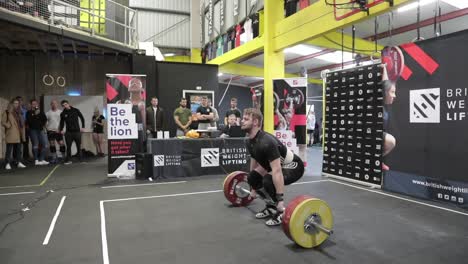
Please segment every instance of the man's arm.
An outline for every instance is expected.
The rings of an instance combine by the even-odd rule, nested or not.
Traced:
[[[64,123],[65,119],[64,121],[63,111],[60,115],[60,120],[59,129],[58,127],[60,134],[63,130],[64,126]]]
[[[78,117],[80,118],[82,125],[83,130],[85,127],[85,121],[84,117],[81,112],[81,111],[77,109],[78,113]]]
[[[272,169],[272,177],[276,192],[277,196],[279,193],[281,196],[281,200],[278,201],[277,208],[280,210],[284,210],[284,203],[282,200],[282,196],[284,193],[284,179],[282,171],[281,163],[280,158],[278,158],[270,162],[270,165]],[[277,198],[278,200],[278,195]]]
[[[184,126],[180,123],[179,116],[175,115],[174,116],[174,120],[177,125],[180,129],[184,130]]]

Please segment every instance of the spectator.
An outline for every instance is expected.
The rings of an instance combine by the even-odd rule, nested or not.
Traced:
[[[60,122],[60,115],[62,111],[58,109],[58,103],[56,100],[52,100],[50,104],[51,108],[47,113],[46,111],[47,123],[46,127],[47,131],[47,135],[49,143],[50,152],[52,156],[52,163],[57,163],[56,143],[58,143],[60,150],[62,159],[65,157],[65,147],[63,139],[63,135],[58,131]]]
[[[308,146],[312,146],[314,141],[314,134],[315,124],[316,120],[314,111],[310,111],[310,112],[307,118],[307,133],[309,137],[309,141]]]
[[[231,114],[235,114],[236,118],[236,121],[237,125],[240,125],[240,121],[241,113],[239,109],[237,107],[237,98],[231,98],[230,102],[231,108],[230,106],[230,110],[227,111],[224,118],[224,124],[227,125],[228,123],[228,118]]]
[[[216,108],[212,106],[212,102],[211,99],[207,99],[208,103],[208,105],[211,109],[213,113],[213,119],[210,123],[210,126],[213,127],[217,127],[217,122],[219,121],[219,117],[218,112]]]
[[[13,162],[17,162],[17,168],[23,168],[27,167],[22,163],[21,147],[21,143],[25,140],[25,133],[24,120],[21,114],[21,110],[19,102],[16,98],[10,102],[7,109],[2,116],[1,122],[5,129],[6,154],[5,155],[6,164],[5,169],[7,170],[11,170],[11,165]]]
[[[45,131],[45,126],[47,122],[47,118],[45,114],[40,110],[37,100],[33,99],[30,101],[31,105],[31,110],[28,111],[26,115],[26,123],[29,128],[30,137],[32,142],[33,155],[35,161],[35,165],[47,165],[50,163],[45,160],[45,151],[48,146],[47,137]],[[39,150],[39,143],[41,147]]]
[[[71,146],[74,141],[76,146],[78,156],[80,161],[82,161],[81,144],[81,132],[83,132],[85,127],[85,121],[83,116],[79,109],[72,107],[67,100],[62,100],[61,103],[63,110],[60,116],[59,132],[62,133],[65,125],[66,127],[65,139],[67,147],[67,154],[65,159],[64,164],[67,165],[72,163],[71,158]],[[80,119],[82,124],[81,128],[80,128],[78,119]]]
[[[192,122],[192,117],[191,119],[192,114],[190,110],[190,109],[187,108],[187,102],[186,98],[181,98],[180,102],[180,106],[174,111],[174,120],[177,126],[176,135],[177,136],[184,136],[188,131],[190,126]]]
[[[214,119],[214,115],[211,108],[208,105],[206,96],[204,96],[203,95],[201,104],[197,109],[197,118],[199,123],[198,125],[198,129],[201,130],[207,130],[210,125],[211,121]]]
[[[157,138],[157,131],[161,131],[165,128],[164,112],[162,108],[158,106],[158,98],[152,96],[151,101],[151,106],[147,107],[146,112],[146,116],[147,134],[149,138]]]
[[[25,136],[23,142],[22,140],[23,150],[22,148],[23,154],[22,152],[24,161],[25,160],[29,160],[30,159],[29,152],[29,137],[30,137],[29,133],[29,129],[25,123]],[[17,96],[16,99],[17,100],[18,100],[21,113],[24,122],[26,119],[26,114],[30,108],[29,105],[25,105],[21,96]],[[13,150],[16,151],[16,148]]]
[[[96,107],[94,111],[94,114],[92,118],[93,134],[92,134],[94,145],[95,143],[96,149],[97,156],[104,157],[103,147],[104,137],[104,125],[105,119],[103,115],[101,115],[98,107]]]

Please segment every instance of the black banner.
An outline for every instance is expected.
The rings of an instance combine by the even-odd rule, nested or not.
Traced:
[[[405,66],[405,70],[396,83],[396,97],[392,105],[387,106],[388,110],[388,132],[394,136],[396,144],[394,148],[385,158],[385,163],[390,169],[384,176],[384,188],[389,190],[422,198],[448,202],[467,208],[468,190],[468,164],[467,159],[468,133],[468,114],[467,110],[468,88],[468,76],[466,71],[468,64],[465,54],[468,41],[468,30],[442,37],[414,43],[403,44],[399,47],[403,51]]]
[[[325,125],[324,136],[323,173],[347,178],[373,184],[381,185],[382,175],[382,166],[381,162],[382,154],[383,128],[383,111],[382,68],[379,64],[371,65],[328,73],[326,77],[325,100]]]
[[[191,177],[195,176],[227,174],[236,170],[248,171],[250,167],[250,156],[247,151],[246,146],[245,139],[241,138],[236,139],[232,138],[223,139],[217,138],[212,139],[149,139],[149,150],[153,155],[153,178]]]

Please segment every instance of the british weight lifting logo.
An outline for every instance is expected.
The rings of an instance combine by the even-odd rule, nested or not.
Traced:
[[[154,155],[154,167],[164,166],[165,164],[165,159],[164,155]]]
[[[218,167],[219,165],[219,148],[202,148],[201,151],[201,167]]]
[[[440,123],[440,88],[434,88],[430,89],[410,90],[410,123]]]

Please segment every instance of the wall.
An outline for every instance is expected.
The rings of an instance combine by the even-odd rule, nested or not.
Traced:
[[[225,114],[230,108],[230,100],[233,96],[238,99],[238,108],[242,114],[243,109],[247,108],[252,107],[252,99],[250,91],[250,88],[242,86],[230,85],[228,90],[220,106],[219,103],[221,98],[227,87],[227,84],[221,83],[219,85],[219,93],[215,95],[216,101],[216,107],[220,116],[220,122],[223,122]]]
[[[173,119],[173,112],[179,105],[180,98],[183,96],[183,90],[195,90],[197,86],[201,86],[203,90],[207,90],[214,91],[217,97],[219,93],[218,80],[218,66],[187,63],[163,62],[155,62],[154,57],[134,56],[133,61],[133,73],[147,74],[147,98],[154,96],[158,97],[160,106],[165,109],[166,129],[170,131],[172,137],[175,136],[176,125]],[[146,104],[149,105],[149,99]]]
[[[22,96],[27,102],[32,98],[39,99],[41,95],[63,95],[70,91],[80,91],[82,95],[102,95],[104,101],[105,95],[105,73],[129,73],[131,68],[129,57],[115,56],[80,56],[66,55],[63,59],[57,54],[50,54],[48,55],[42,54],[18,55],[4,55],[0,56],[0,82],[3,86],[0,90],[0,111],[3,113],[7,106],[8,101],[17,96]],[[44,84],[43,79],[43,75],[50,75],[56,78],[61,75],[65,81],[64,87],[60,87],[55,83],[50,86]],[[84,136],[83,142],[83,146],[87,149],[94,151],[90,136]],[[4,157],[4,129],[0,128],[1,134],[0,157]],[[44,106],[47,112],[50,106]]]

